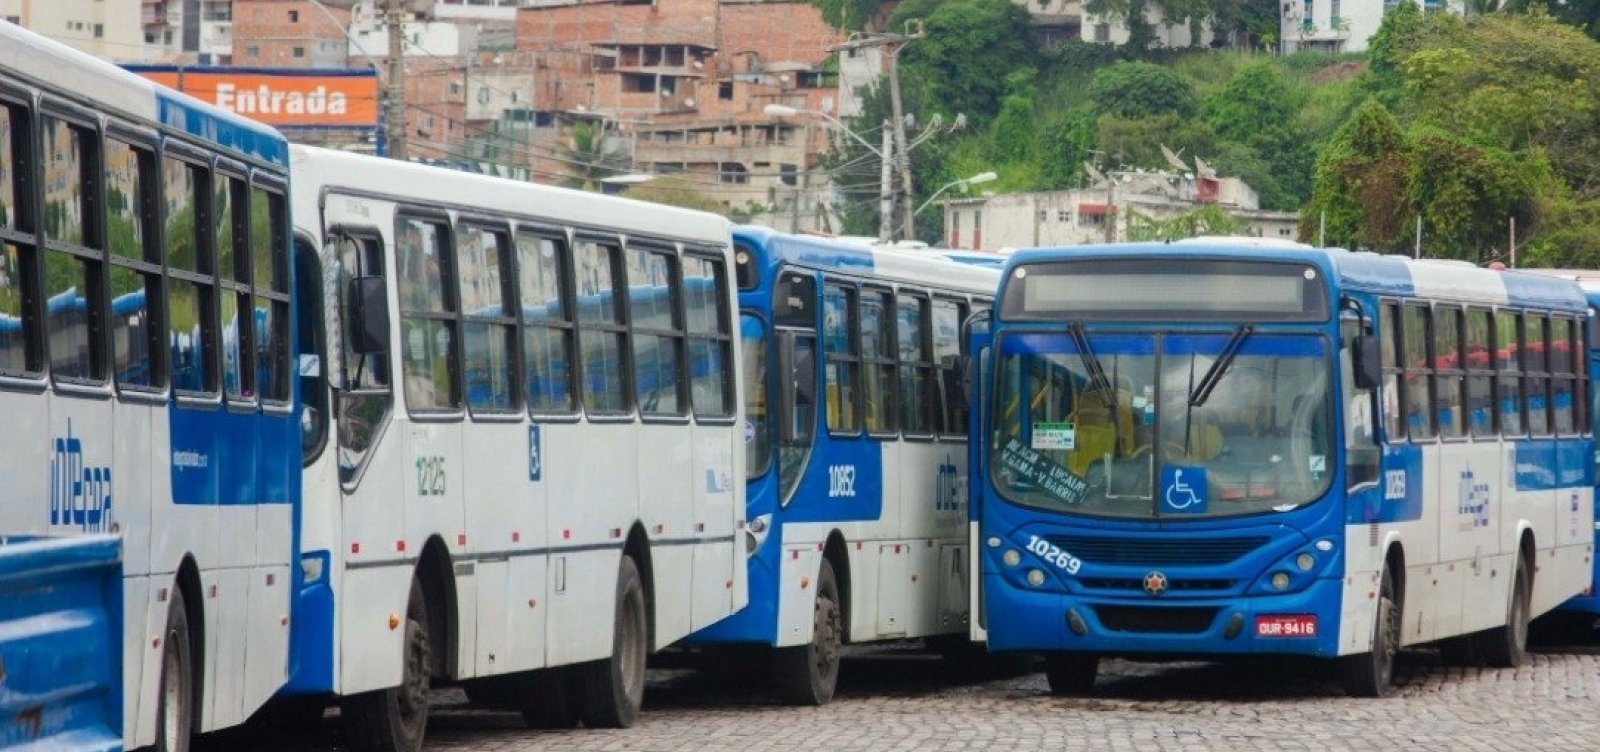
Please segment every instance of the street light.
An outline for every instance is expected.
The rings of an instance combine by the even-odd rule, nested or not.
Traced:
[[[788,106],[776,104],[768,104],[763,109],[764,114],[774,117],[789,117],[801,114],[815,116],[833,125],[859,142],[880,159],[881,164],[879,197],[880,205],[879,240],[887,243],[891,235],[893,206],[891,184],[891,156],[893,148],[888,120],[882,123],[883,141],[882,149],[875,147],[863,137],[846,126],[842,121],[828,113],[814,110],[803,110]]]
[[[917,207],[914,213],[919,213],[933,202],[937,197],[950,188],[958,186],[968,186],[991,182],[998,178],[997,172],[987,171],[967,178],[950,182],[941,187],[921,205]]]

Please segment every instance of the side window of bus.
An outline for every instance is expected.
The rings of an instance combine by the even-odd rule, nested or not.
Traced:
[[[863,291],[860,301],[860,343],[864,372],[862,383],[866,430],[872,435],[893,434],[895,429],[896,342],[894,328],[894,299],[891,292],[869,288]]]
[[[511,282],[510,265],[507,258],[510,243],[506,231],[463,224],[456,229],[456,255],[459,268],[459,285],[463,318],[464,376],[467,405],[472,412],[508,412],[520,409],[516,376],[516,320],[507,287]]]
[[[102,301],[93,298],[100,272],[101,254],[88,248],[95,241],[88,197],[95,178],[87,173],[97,161],[95,136],[90,130],[49,115],[41,117],[44,150],[43,173],[51,178],[45,181],[44,197],[45,273],[45,297],[51,372],[59,379],[97,383],[105,378],[105,361],[95,341],[103,328],[98,320]]]
[[[932,309],[932,323],[933,351],[936,377],[933,385],[936,391],[934,414],[937,433],[951,437],[964,437],[966,432],[966,412],[960,409],[965,403],[954,392],[960,389],[959,357],[961,353],[960,331],[965,312],[965,304],[948,300],[935,300]]]
[[[303,462],[308,463],[319,456],[326,440],[329,411],[325,366],[329,365],[324,338],[321,334],[325,306],[319,257],[311,241],[302,236],[294,240],[293,251],[296,297],[295,316],[298,374],[300,380],[302,444]]]
[[[682,397],[681,354],[684,336],[675,293],[681,287],[676,280],[676,259],[671,253],[630,247],[625,253],[629,312],[628,319],[631,325],[633,369],[636,402],[642,414],[654,416],[680,416],[685,414],[686,402]]]
[[[221,335],[221,372],[224,392],[230,401],[250,400],[255,398],[255,376],[251,361],[253,348],[245,344],[252,339],[251,300],[248,272],[248,254],[239,252],[248,238],[235,230],[248,221],[248,198],[245,182],[241,177],[217,171],[213,178],[211,216],[216,263],[215,269],[219,288]]]
[[[588,239],[575,243],[575,284],[581,354],[582,399],[586,411],[597,414],[622,414],[628,411],[624,354],[625,325],[620,309],[627,290],[620,286],[620,246]]]
[[[1489,310],[1473,308],[1466,311],[1463,335],[1466,378],[1464,407],[1471,432],[1474,437],[1493,437],[1497,435],[1496,418],[1498,411],[1494,403],[1493,388],[1493,372],[1494,364],[1491,335],[1494,325],[1493,314]]]
[[[1501,435],[1509,437],[1526,435],[1526,427],[1524,422],[1521,383],[1522,359],[1523,355],[1521,317],[1519,313],[1501,310],[1495,313],[1494,367],[1498,374],[1496,397],[1497,401]]]
[[[152,150],[107,138],[104,148],[105,202],[107,217],[107,248],[110,257],[109,292],[111,306],[112,370],[117,384],[123,388],[155,390],[164,384],[158,369],[161,339],[156,323],[154,302],[160,289],[160,256],[151,237],[150,210],[154,195],[155,162]]]
[[[352,341],[351,330],[360,324],[350,319],[356,309],[349,297],[351,280],[362,277],[384,277],[382,242],[376,234],[357,234],[336,231],[330,238],[325,253],[324,297],[339,304],[330,310],[326,329],[329,361],[326,371],[335,381],[337,405],[337,439],[340,452],[338,460],[341,482],[347,484],[353,481],[387,419],[391,403],[389,354],[385,352],[358,354]]]
[[[25,314],[26,282],[35,270],[34,239],[17,200],[17,196],[25,196],[31,188],[18,166],[31,164],[29,156],[31,148],[26,108],[0,101],[0,374],[19,375],[39,372],[42,368],[34,322]]]
[[[206,172],[199,166],[165,155],[162,159],[163,216],[167,271],[167,319],[170,357],[169,369],[172,386],[177,392],[201,395],[216,391],[215,354],[211,345],[214,338],[215,289],[209,261],[202,266],[201,228],[198,218],[203,209],[201,202]]]
[[[697,417],[712,418],[730,418],[733,414],[732,336],[730,313],[728,309],[728,277],[725,264],[721,259],[690,255],[683,258],[682,268],[685,321],[688,336],[692,405]]]
[[[906,436],[929,436],[932,432],[932,422],[930,418],[932,367],[928,339],[928,302],[925,297],[901,293],[897,299],[896,329],[898,336],[900,403],[900,423]]]
[[[1525,312],[1523,320],[1523,367],[1524,371],[1523,392],[1526,408],[1527,426],[1531,436],[1550,436],[1552,426],[1549,394],[1550,350],[1549,316]]]
[[[1382,399],[1385,434],[1390,443],[1399,443],[1405,441],[1406,435],[1402,404],[1405,396],[1402,389],[1403,375],[1400,363],[1400,347],[1402,336],[1400,323],[1399,306],[1393,302],[1382,305],[1379,336],[1381,355],[1380,363],[1383,376]]]
[[[1409,304],[1403,307],[1402,327],[1403,331],[1402,354],[1405,365],[1404,405],[1409,436],[1414,440],[1426,440],[1435,438],[1433,374],[1430,349],[1432,310],[1424,305]]]
[[[1462,402],[1464,377],[1462,371],[1464,364],[1461,355],[1461,310],[1455,307],[1440,305],[1433,308],[1434,335],[1430,338],[1433,346],[1432,365],[1435,375],[1436,402],[1434,411],[1439,434],[1444,438],[1461,438],[1467,435]]]
[[[824,286],[823,302],[822,343],[824,354],[824,398],[827,426],[832,433],[854,434],[859,432],[857,394],[860,366],[860,342],[855,335],[858,315],[856,288],[840,283],[826,282]]]
[[[1550,321],[1550,344],[1548,367],[1551,374],[1550,398],[1555,432],[1563,436],[1573,435],[1577,427],[1574,402],[1576,377],[1572,336],[1574,327],[1572,320],[1564,316],[1555,316]]]
[[[287,403],[290,398],[290,354],[289,240],[287,234],[287,217],[284,193],[279,188],[256,185],[251,188],[247,218],[250,262],[254,307],[250,318],[252,335],[252,359],[256,373],[256,387],[261,400],[270,403]]]
[[[1341,361],[1341,378],[1349,386],[1346,391],[1345,413],[1347,460],[1347,488],[1353,489],[1377,482],[1379,475],[1380,452],[1374,441],[1373,391],[1355,388],[1355,352],[1359,338],[1364,332],[1363,321],[1358,311],[1346,310],[1340,321]]]
[[[401,338],[399,343],[404,381],[403,389],[407,406],[413,412],[438,412],[455,410],[461,406],[458,384],[459,363],[456,356],[457,322],[453,285],[444,284],[453,277],[451,248],[448,243],[449,230],[443,221],[402,216],[398,222],[396,252],[400,302]]]
[[[573,385],[573,318],[569,306],[569,284],[562,270],[563,259],[568,258],[566,241],[520,229],[517,236],[518,271],[521,306],[524,367],[526,382],[524,390],[529,412],[536,414],[570,413],[576,409]]]

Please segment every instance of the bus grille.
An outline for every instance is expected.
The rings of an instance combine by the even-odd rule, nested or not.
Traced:
[[[1143,566],[1210,565],[1227,564],[1237,560],[1268,542],[1269,538],[1265,536],[1222,538],[1146,539],[1081,536],[1048,536],[1049,542],[1086,562],[1101,564]]]
[[[1210,628],[1218,609],[1214,607],[1150,607],[1095,605],[1097,618],[1106,629],[1116,632],[1190,634],[1203,632]]]
[[[1235,587],[1237,581],[1226,579],[1205,579],[1173,578],[1168,581],[1168,592],[1227,591]],[[1081,578],[1079,581],[1084,588],[1102,590],[1143,591],[1144,583],[1142,579],[1136,578]]]

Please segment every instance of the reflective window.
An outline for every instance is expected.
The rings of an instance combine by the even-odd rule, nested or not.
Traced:
[[[16,229],[18,223],[17,188],[17,174],[18,152],[27,130],[25,123],[12,107],[0,104],[0,228]]]
[[[510,270],[504,262],[507,245],[504,233],[463,225],[457,233],[457,262],[460,270],[459,281],[464,315],[465,380],[468,406],[475,410],[506,411],[516,408],[515,363],[515,319],[506,302],[504,273]]]
[[[1528,428],[1532,436],[1550,436],[1552,427],[1549,392],[1550,382],[1546,375],[1549,371],[1549,359],[1550,345],[1548,317],[1528,312],[1524,317],[1523,363],[1526,375],[1523,386]]]
[[[284,293],[288,292],[287,257],[286,244],[283,240],[284,200],[280,193],[257,187],[252,189],[249,211],[249,221],[253,279],[256,287]]]
[[[84,188],[84,169],[90,156],[87,152],[92,137],[84,131],[56,118],[44,116],[40,119],[43,138],[44,198],[44,226],[47,239],[81,246],[86,244],[85,230],[87,221]]]
[[[960,400],[949,391],[959,388],[959,357],[961,353],[960,328],[965,306],[957,302],[946,300],[935,300],[932,309],[932,333],[934,347],[935,379],[934,387],[936,394],[934,416],[937,422],[936,429],[940,434],[965,437],[967,426],[967,413],[959,408]]]
[[[289,332],[288,307],[281,302],[258,295],[254,297],[254,309],[252,321],[253,339],[253,359],[256,371],[256,385],[261,398],[266,400],[283,401],[289,399]]]
[[[1464,377],[1462,373],[1460,326],[1460,313],[1458,309],[1438,305],[1434,310],[1433,362],[1436,394],[1435,415],[1440,435],[1445,438],[1460,438],[1466,436],[1466,425],[1462,400]]]
[[[1550,320],[1550,336],[1549,367],[1552,374],[1550,395],[1555,431],[1561,435],[1573,435],[1577,427],[1574,400],[1576,381],[1574,370],[1573,328],[1571,320],[1564,317],[1555,317]],[[1579,349],[1578,353],[1581,360],[1582,355]]]
[[[170,377],[173,388],[182,391],[203,392],[208,390],[208,383],[202,319],[201,285],[188,280],[173,278],[168,280],[168,308],[167,313],[170,354]]]
[[[252,276],[254,283],[254,313],[251,318],[254,347],[252,361],[255,365],[257,390],[263,400],[286,403],[291,396],[291,355],[289,348],[291,317],[288,293],[289,281],[287,269],[290,247],[283,226],[287,220],[284,195],[277,190],[256,187],[249,191],[249,236]]]
[[[1498,373],[1496,397],[1499,407],[1501,433],[1505,436],[1521,436],[1527,431],[1524,422],[1520,372],[1522,368],[1521,315],[1514,312],[1500,311],[1495,314],[1495,368]]]
[[[659,415],[682,415],[685,410],[680,398],[682,334],[674,319],[674,259],[666,253],[634,249],[626,252],[630,313],[633,331],[633,371],[637,403],[641,413]]]
[[[1380,324],[1380,336],[1381,364],[1383,376],[1382,393],[1385,434],[1390,443],[1405,441],[1406,434],[1401,403],[1403,396],[1401,386],[1403,376],[1399,356],[1399,344],[1402,339],[1398,305],[1386,302],[1382,308]]]
[[[21,251],[13,244],[3,243],[0,247],[0,372],[15,374],[31,370],[28,358],[27,331],[23,316],[24,288],[23,267],[20,261]]]
[[[105,198],[107,217],[107,247],[113,255],[131,259],[146,259],[143,203],[145,199],[145,170],[147,164],[153,164],[150,152],[108,138],[105,148]]]
[[[445,243],[447,232],[442,223],[413,218],[401,218],[397,245],[401,306],[401,353],[406,403],[413,410],[447,410],[459,407],[455,374],[456,324],[444,281],[447,277],[448,249]]]
[[[564,242],[522,231],[517,237],[518,271],[523,323],[523,352],[526,383],[524,391],[529,410],[534,413],[568,413],[574,408],[571,365],[572,325],[563,290],[561,260],[565,250]]]
[[[824,404],[828,428],[833,431],[851,433],[859,430],[857,400],[860,364],[859,342],[855,336],[857,312],[855,288],[829,283],[824,285],[822,343],[824,354]]]
[[[733,392],[730,320],[724,308],[728,293],[727,273],[722,261],[687,255],[683,260],[683,287],[690,352],[690,371],[693,407],[697,415],[704,417],[730,417],[733,413],[732,396]]]
[[[582,362],[583,402],[586,409],[594,413],[623,413],[629,409],[625,386],[626,369],[623,360],[625,334],[617,309],[621,294],[616,287],[615,272],[619,250],[616,246],[590,241],[578,241],[574,255],[578,319],[581,329],[579,338]]]
[[[59,251],[47,251],[46,256],[46,298],[48,329],[48,342],[51,370],[58,377],[89,380],[99,379],[91,336],[89,296],[91,263],[72,254]]]
[[[860,301],[860,344],[863,361],[863,394],[865,427],[871,433],[892,433],[895,429],[895,410],[894,399],[896,346],[892,319],[893,299],[891,293],[869,290],[863,292]]]
[[[241,316],[240,299],[245,301],[244,310],[247,316],[249,296],[225,290],[220,297],[221,305],[221,366],[224,391],[231,397],[248,398],[254,396],[245,376],[248,367],[244,359],[244,344],[240,339],[248,331]]]
[[[179,160],[168,157],[162,159],[163,211],[167,264],[174,269],[192,272],[200,272],[197,260],[197,227],[196,220],[198,188],[197,168]]]
[[[1402,354],[1405,359],[1404,402],[1409,435],[1414,439],[1429,439],[1435,436],[1432,407],[1434,403],[1432,375],[1429,360],[1429,335],[1431,312],[1429,308],[1417,305],[1408,305],[1403,308],[1402,326],[1403,330]]]
[[[1471,309],[1466,312],[1464,328],[1465,366],[1467,370],[1465,408],[1470,429],[1474,437],[1491,437],[1498,434],[1495,419],[1497,412],[1494,402],[1493,387],[1493,362],[1492,345],[1493,317],[1490,311],[1479,309]]]
[[[767,341],[764,323],[757,316],[741,315],[740,322],[746,417],[746,467],[748,479],[755,479],[766,473],[771,463],[772,438],[769,420]]]
[[[213,202],[214,243],[216,258],[216,274],[223,281],[239,281],[247,279],[238,271],[243,259],[236,252],[234,233],[237,218],[235,214],[243,187],[242,180],[218,173],[214,177]]]
[[[931,398],[931,362],[927,339],[927,299],[901,294],[897,300],[896,330],[898,338],[900,404],[900,424],[905,435],[926,435],[932,433],[933,428],[930,416]]]

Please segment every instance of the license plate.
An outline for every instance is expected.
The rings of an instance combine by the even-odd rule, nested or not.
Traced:
[[[1260,637],[1279,638],[1315,637],[1317,633],[1317,620],[1315,615],[1261,615],[1256,617],[1256,635]]]

